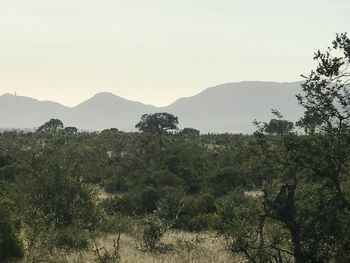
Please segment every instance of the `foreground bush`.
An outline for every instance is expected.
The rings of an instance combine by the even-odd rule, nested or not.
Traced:
[[[10,200],[0,197],[0,262],[7,262],[12,259],[19,258],[23,257],[23,249],[22,244],[18,237],[19,231],[19,227],[16,223],[13,213],[13,204]]]

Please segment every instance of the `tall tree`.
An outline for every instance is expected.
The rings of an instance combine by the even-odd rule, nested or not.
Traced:
[[[57,119],[51,119],[47,122],[46,122],[37,129],[38,132],[56,132],[63,129],[64,127],[63,122],[61,120]]]
[[[249,222],[241,215],[239,210],[231,217],[223,221],[224,233],[234,233],[230,237],[230,246],[236,252],[244,253],[250,262],[290,262],[285,260],[291,255],[295,263],[314,262],[350,262],[350,180],[349,176],[350,170],[350,73],[348,68],[350,60],[350,41],[346,34],[339,34],[326,52],[317,51],[314,58],[318,63],[318,67],[307,76],[302,84],[303,93],[297,96],[300,103],[305,109],[305,113],[298,124],[305,128],[305,134],[299,135],[283,128],[281,132],[272,132],[266,124],[255,136],[255,152],[252,172],[263,169],[265,174],[264,182],[258,187],[260,195],[253,198],[256,202],[260,202],[259,216],[255,217],[255,221]],[[219,219],[225,219],[225,210],[219,208]],[[240,205],[237,209],[250,209],[245,205]],[[255,228],[250,228],[251,224],[255,224]],[[234,204],[235,199],[228,204]]]
[[[169,132],[170,131],[177,130],[178,121],[178,117],[174,116],[175,115],[168,113],[164,112],[162,113],[146,114],[142,115],[141,120],[140,122],[135,125],[135,129],[136,128],[141,131],[161,135]]]
[[[309,76],[305,77],[305,82],[301,85],[304,93],[297,96],[300,103],[306,110],[304,115],[300,120],[299,125],[305,128],[306,134],[311,134],[318,132],[324,135],[322,138],[327,155],[326,159],[330,160],[332,169],[322,172],[319,167],[315,172],[320,176],[327,177],[333,183],[339,198],[345,207],[350,211],[350,195],[344,191],[343,183],[350,180],[348,170],[350,155],[350,72],[349,68],[350,60],[350,40],[345,32],[342,34],[337,34],[336,38],[326,52],[317,51],[314,58],[318,63],[316,70],[312,71]]]

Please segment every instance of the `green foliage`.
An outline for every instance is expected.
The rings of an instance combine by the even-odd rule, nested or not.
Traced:
[[[100,132],[103,133],[110,134],[117,133],[120,131],[116,128],[108,128],[110,129],[105,129]]]
[[[265,132],[272,134],[280,134],[290,132],[294,127],[294,123],[286,120],[275,119],[271,119],[269,123],[265,125]]]
[[[245,183],[239,175],[237,170],[233,167],[226,167],[222,169],[221,169],[214,174],[210,179],[210,183],[212,184],[213,189],[216,196],[221,196],[226,194],[236,188],[242,187]]]
[[[180,135],[187,136],[198,136],[200,135],[200,131],[196,129],[192,128],[184,128],[180,131]]]
[[[306,221],[310,223],[309,231],[314,224],[316,231],[305,234],[301,232],[301,239],[307,239],[306,243],[314,250],[306,249],[301,244],[300,253],[305,258],[320,260],[330,260],[337,257],[343,261],[350,260],[350,254],[346,251],[350,244],[347,234],[349,230],[343,226],[344,217],[349,219],[350,208],[349,175],[349,154],[350,144],[349,135],[350,127],[349,72],[348,65],[350,61],[350,40],[346,34],[337,34],[336,38],[326,52],[316,51],[314,59],[318,62],[318,66],[307,76],[302,84],[303,93],[297,96],[299,103],[306,109],[305,114],[299,123],[310,136],[309,140],[304,140],[300,151],[305,156],[305,148],[312,148],[317,153],[317,158],[313,156],[306,159],[297,159],[297,164],[309,167],[307,179],[318,182],[311,189],[318,188],[313,195],[314,199],[309,203],[314,204],[315,214]],[[322,236],[319,241],[312,236],[317,234]]]
[[[140,122],[135,125],[135,129],[136,128],[141,131],[146,132],[152,133],[160,135],[168,132],[169,131],[175,130],[177,129],[178,119],[177,117],[171,114],[164,112],[162,113],[146,114],[142,115],[141,120]]]
[[[162,243],[161,242],[161,238],[169,228],[169,225],[167,221],[161,218],[155,214],[149,214],[144,217],[141,220],[143,228],[142,237],[142,245],[145,250],[149,252],[154,253],[161,252],[164,247]]]
[[[218,201],[217,206],[217,212],[215,216],[215,229],[224,237],[227,248],[232,254],[240,252],[246,253],[250,246],[257,245],[252,243],[256,241],[256,226],[259,219],[259,210],[260,210],[258,202],[251,197],[245,196],[243,192],[233,192]]]
[[[89,246],[89,241],[90,237],[88,233],[82,229],[80,229],[76,226],[73,225],[58,229],[55,232],[54,241],[54,245],[59,248],[67,250],[84,250],[88,248]]]
[[[16,168],[14,165],[14,161],[12,157],[10,155],[6,154],[1,154],[0,152],[0,182],[5,183],[5,181],[12,180],[14,180],[15,176],[15,172]]]
[[[24,178],[21,178],[19,182],[19,186],[23,192],[22,202],[24,206],[23,209],[32,208],[36,208],[48,217],[48,222],[53,224],[58,227],[74,224],[81,225],[89,229],[93,229],[97,219],[95,217],[94,210],[94,199],[93,194],[89,189],[89,188],[81,183],[78,178],[70,177],[58,164],[48,164],[45,169],[35,174],[29,176],[28,180],[30,181],[23,182]]]
[[[126,192],[128,189],[129,188],[128,183],[125,177],[117,175],[106,178],[103,183],[103,185],[105,190],[110,193],[122,192]]]
[[[128,234],[132,234],[136,224],[136,220],[130,217],[127,217],[120,214],[111,212],[110,210],[106,210],[101,216],[101,221],[98,230],[103,233],[117,234],[121,234],[123,233]]]
[[[272,114],[278,119],[275,118],[271,119],[268,123],[264,122],[261,126],[261,123],[257,122],[256,120],[253,122],[257,127],[260,132],[263,132],[269,134],[275,134],[273,135],[279,134],[279,135],[291,132],[294,128],[294,123],[287,120],[283,119],[283,115],[277,110],[272,110]]]
[[[14,259],[23,257],[23,247],[22,243],[19,238],[19,227],[17,224],[16,219],[13,212],[14,206],[13,202],[6,198],[2,198],[0,195],[0,262],[7,262]]]
[[[291,260],[290,252],[290,234],[284,229],[283,225],[274,220],[267,219],[263,213],[263,209],[259,195],[255,193],[232,192],[218,201],[217,206],[217,212],[215,216],[215,229],[224,239],[226,250],[233,254],[240,254],[246,258],[250,262],[282,262]]]
[[[64,133],[65,132],[69,134],[77,134],[78,130],[76,127],[65,127],[64,129]]]
[[[178,191],[170,189],[167,190],[169,191],[165,193],[164,196],[159,199],[156,205],[157,209],[155,212],[159,217],[165,219],[172,224],[176,224],[176,222],[183,211],[184,207],[185,207],[187,202],[185,193]]]
[[[47,122],[46,122],[37,129],[38,132],[56,132],[63,129],[64,127],[63,122],[58,119],[51,119]],[[69,130],[71,130],[70,128]]]
[[[175,227],[189,231],[203,231],[208,230],[212,226],[213,220],[213,216],[212,216],[216,209],[214,203],[215,199],[212,195],[207,193],[204,193],[197,196],[191,196],[187,198],[175,224]]]

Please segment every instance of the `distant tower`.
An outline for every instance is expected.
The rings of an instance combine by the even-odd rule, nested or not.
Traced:
[[[17,96],[16,90],[14,95]]]

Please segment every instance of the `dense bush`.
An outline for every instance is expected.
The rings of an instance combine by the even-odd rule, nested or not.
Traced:
[[[14,206],[13,202],[7,199],[0,196],[0,262],[7,262],[12,259],[19,258],[23,257],[23,247],[22,243],[19,238],[19,226],[13,212]]]
[[[169,222],[159,217],[155,214],[149,214],[142,218],[141,222],[143,230],[142,233],[142,247],[147,251],[152,253],[161,252],[164,247],[162,243],[161,242],[161,238],[169,228]]]
[[[89,234],[85,231],[75,226],[67,226],[67,227],[59,229],[57,229],[54,238],[54,243],[56,247],[68,250],[83,250],[88,248],[89,246]]]

